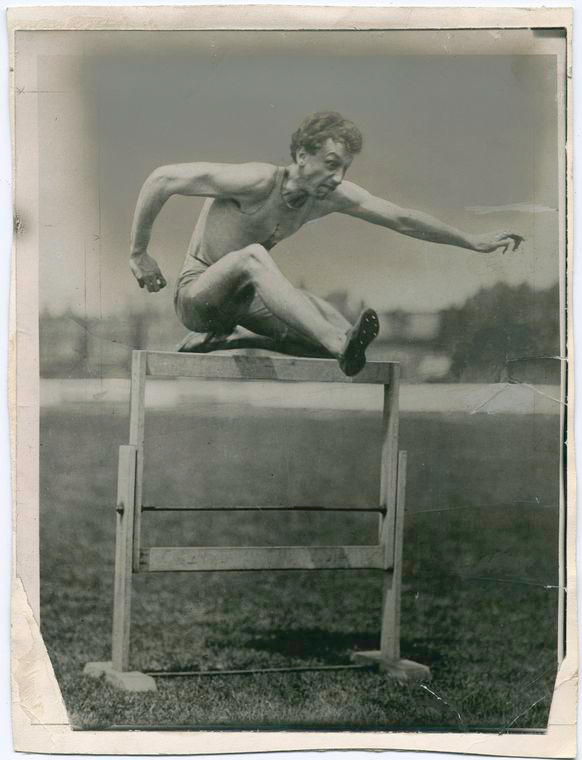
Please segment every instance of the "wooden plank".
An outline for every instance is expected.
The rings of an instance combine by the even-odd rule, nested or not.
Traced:
[[[141,545],[141,511],[140,506],[142,502],[143,484],[144,453],[145,415],[146,355],[146,351],[132,351],[132,364],[130,398],[130,420],[129,443],[136,447],[136,467],[135,500],[133,538],[133,572],[139,572],[139,560]]]
[[[407,453],[403,451],[399,453],[398,464],[398,474],[396,508],[396,518],[394,536],[394,543],[393,570],[386,570],[384,583],[380,648],[383,659],[397,660],[400,656],[400,631],[401,587],[403,550],[403,536],[404,524]]]
[[[323,547],[319,546],[263,547],[152,547],[141,552],[141,562],[142,570],[149,572],[195,571],[225,571],[357,569],[382,569],[384,564],[384,554],[382,545],[370,546],[341,546]]]
[[[114,671],[127,671],[129,667],[129,649],[131,602],[133,528],[136,463],[136,447],[126,445],[119,448],[117,507],[114,588],[112,645],[112,666]]]
[[[396,513],[396,499],[398,455],[399,419],[399,379],[400,369],[398,365],[393,365],[391,369],[391,382],[384,386],[383,430],[383,438],[381,460],[380,504],[385,510],[384,515],[380,519],[380,542],[384,544],[386,555],[386,567],[392,566],[394,562],[394,537]]]
[[[171,352],[145,351],[147,375],[159,377],[192,377],[220,379],[327,382],[366,384],[385,384],[390,382],[392,363],[384,362],[368,362],[363,370],[354,377],[347,377],[340,370],[337,361],[330,359],[236,355],[193,354]]]

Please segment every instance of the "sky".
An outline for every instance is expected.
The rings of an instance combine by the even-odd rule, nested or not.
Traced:
[[[462,302],[482,287],[502,281],[512,284],[527,282],[538,290],[558,280],[558,149],[555,56],[506,53],[468,55],[471,33],[415,33],[404,46],[399,32],[182,32],[178,33],[80,33],[75,45],[61,44],[55,32],[47,54],[38,57],[41,284],[41,304],[55,314],[67,308],[102,316],[128,307],[171,309],[172,289],[203,199],[174,197],[165,205],[154,227],[150,252],[157,258],[170,286],[159,294],[146,294],[137,287],[127,267],[132,216],[140,186],[152,170],[162,164],[196,161],[241,162],[255,160],[287,165],[290,134],[306,114],[319,110],[338,110],[357,124],[364,135],[364,150],[355,160],[346,178],[395,203],[428,213],[469,233],[512,229],[527,237],[521,253],[486,255],[417,240],[338,214],[310,224],[272,250],[275,260],[290,280],[322,295],[345,288],[353,299],[384,310],[432,311]],[[428,54],[425,34],[431,37]]]

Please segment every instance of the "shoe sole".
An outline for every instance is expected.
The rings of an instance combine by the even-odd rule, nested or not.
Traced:
[[[362,313],[359,319],[350,332],[346,348],[343,355],[340,360],[340,367],[346,376],[353,376],[357,374],[362,370],[366,363],[365,352],[370,343],[376,338],[379,332],[379,321],[376,312],[372,309],[368,309]]]

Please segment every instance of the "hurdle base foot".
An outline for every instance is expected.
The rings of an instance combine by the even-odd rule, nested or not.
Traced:
[[[122,671],[114,670],[111,662],[90,662],[85,665],[83,673],[94,678],[99,678],[104,675],[106,681],[117,688],[127,691],[136,692],[157,691],[156,684],[154,678],[139,671]]]
[[[431,679],[431,673],[428,667],[419,663],[405,659],[391,659],[387,657],[379,650],[374,651],[356,652],[352,654],[352,661],[356,664],[373,664],[377,666],[380,671],[402,683],[418,681],[426,681]]]

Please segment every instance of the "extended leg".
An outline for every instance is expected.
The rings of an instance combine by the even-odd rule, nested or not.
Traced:
[[[332,354],[319,343],[288,325],[270,311],[260,297],[256,296],[246,311],[239,319],[239,324],[245,328],[260,336],[264,336],[265,344],[257,347],[263,347],[284,353],[297,356],[330,358]],[[351,328],[350,323],[330,304],[323,299],[302,288],[301,293],[311,303],[324,319],[346,334]],[[270,346],[265,341],[270,341]]]
[[[338,358],[341,370],[348,376],[353,376],[362,370],[366,362],[365,351],[371,341],[377,336],[379,329],[378,318],[374,310],[368,309],[363,312],[353,326],[328,302],[306,291],[301,291],[319,312],[323,318],[346,334],[342,353]],[[299,356],[320,356],[327,357],[331,355],[328,351],[296,330],[285,325],[279,318],[272,314],[260,298],[256,297],[251,304],[247,314],[239,320],[240,324],[259,334],[271,336],[278,342],[277,350]]]

